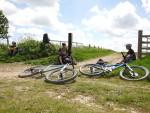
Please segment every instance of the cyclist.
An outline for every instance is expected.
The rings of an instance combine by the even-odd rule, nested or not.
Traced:
[[[134,50],[130,47],[132,47],[132,44],[126,44],[126,48],[128,51],[126,55],[125,54],[125,59],[121,62],[129,62],[133,60],[136,60],[136,56]]]
[[[62,48],[59,49],[59,54],[58,52],[59,56],[59,63],[62,64],[66,64],[65,59],[67,58],[68,54],[68,50],[66,44],[67,43],[62,43]]]
[[[18,51],[18,49],[16,45],[16,42],[14,41],[12,41],[12,45],[8,47],[10,48],[8,48],[9,50],[9,55],[12,56],[16,55]]]
[[[46,32],[43,36],[43,43],[46,44],[50,44],[50,40],[47,33]]]

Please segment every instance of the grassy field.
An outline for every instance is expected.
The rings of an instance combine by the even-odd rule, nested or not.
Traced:
[[[149,55],[145,57],[140,60],[136,60],[133,64],[140,65],[142,65],[146,67],[150,70],[150,55]]]
[[[26,55],[18,54],[17,55],[12,57],[8,56],[4,50],[0,49],[0,63],[7,63],[20,62],[24,62],[28,64],[38,65],[43,64],[58,63],[58,57],[57,52],[58,54],[58,48],[53,52],[51,52],[56,54],[50,54],[50,55],[46,57],[42,57],[41,55],[41,57],[37,54],[46,54],[44,53],[39,53],[38,50],[37,51],[35,47],[32,51],[28,52],[25,52]],[[73,54],[74,59],[78,62],[81,61],[93,58],[96,58],[101,56],[105,56],[110,54],[114,52],[111,50],[96,48],[80,47],[82,48],[73,48],[72,52]],[[26,46],[25,44],[24,46]],[[36,47],[36,44],[35,45]],[[31,58],[32,57],[34,58]]]
[[[91,48],[85,47],[83,48],[74,48],[73,50],[73,54],[74,58],[78,61],[81,61],[95,58],[108,55],[114,53],[114,51],[106,49],[102,49],[98,48],[100,49],[96,48]]]
[[[113,51],[111,50],[103,49],[93,48],[83,47],[81,48],[73,48],[72,51],[74,60],[78,62],[86,60],[95,58],[108,55],[113,53]],[[41,58],[39,59],[26,61],[27,64],[31,64],[35,65],[44,64],[54,63],[58,62],[57,59],[58,61],[58,56],[56,55],[52,55],[54,56],[50,56],[45,58]]]
[[[113,74],[109,74],[105,77],[93,78],[89,78],[79,74],[79,76],[75,82],[62,85],[56,85],[47,83],[42,80],[44,79],[27,78],[23,79],[19,78],[12,79],[0,78],[0,113],[150,113],[150,81],[147,80],[135,82],[129,81],[121,80],[118,75],[119,70]],[[148,62],[150,61],[149,56],[140,61],[136,61],[135,64],[139,64],[147,66],[149,68]]]
[[[149,104],[150,106],[150,82],[146,81],[136,82],[132,82],[120,80],[119,77],[107,78],[93,78],[79,77],[75,82],[71,84],[59,85],[55,85],[46,83],[42,80],[33,79],[29,78],[30,79],[10,80],[6,80],[0,79],[0,113],[149,113],[150,109]]]

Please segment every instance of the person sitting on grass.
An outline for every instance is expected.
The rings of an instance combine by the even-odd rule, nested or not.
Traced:
[[[11,56],[15,56],[18,52],[18,47],[17,49],[16,42],[14,41],[12,41],[12,45],[10,46],[9,46],[8,50],[8,54]]]
[[[128,51],[126,55],[125,54],[125,59],[120,62],[126,62],[126,63],[131,61],[136,60],[136,55],[134,51],[131,47],[132,47],[132,44],[126,44],[126,48]]]
[[[62,43],[62,48],[59,49],[59,54],[58,52],[59,58],[59,64],[66,64],[65,60],[68,56],[68,51],[67,47],[65,43]]]

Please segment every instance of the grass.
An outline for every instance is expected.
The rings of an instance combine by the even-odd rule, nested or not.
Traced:
[[[102,113],[129,113],[136,112],[145,113],[149,113],[150,109],[149,107],[150,103],[150,96],[149,98],[150,91],[149,86],[150,88],[150,83],[146,81],[136,82],[132,82],[120,80],[118,77],[109,78],[89,78],[81,76],[77,78],[76,82],[72,83],[73,84],[55,85],[46,83],[39,79],[20,79],[14,80],[0,79],[0,113]],[[87,97],[90,100],[86,100]],[[81,96],[78,100],[77,98]]]
[[[58,62],[58,57],[57,52],[58,47],[55,48],[55,45],[51,46],[49,50],[51,52],[46,52],[46,50],[41,53],[40,51],[42,51],[39,46],[40,46],[40,42],[39,42],[32,40],[28,40],[24,43],[22,43],[19,45],[23,48],[25,48],[23,53],[20,53],[12,57],[7,55],[7,49],[1,49],[0,47],[0,63],[7,63],[20,62],[24,62],[30,64],[37,65],[54,63],[57,64]],[[73,48],[73,51],[72,49],[74,59],[78,62],[81,61],[93,58],[96,58],[102,56],[108,55],[114,52],[111,50],[97,48],[93,48],[83,47],[81,48]],[[29,46],[32,45],[29,49],[27,46]],[[33,46],[32,44],[33,42],[35,43]],[[38,47],[36,46],[37,44],[38,46]]]
[[[9,79],[0,77],[0,113],[149,113],[150,109],[149,104],[150,106],[150,81],[144,80],[146,81],[140,81],[136,82],[128,81],[121,80],[118,75],[117,71],[113,72],[115,73],[105,76],[107,77],[94,78],[90,78],[82,76],[82,75],[76,79],[76,82],[68,84],[60,85],[56,85],[47,83],[42,80],[44,79],[27,78],[23,79],[21,78]],[[138,60],[132,63],[138,65],[143,65],[150,69],[150,55],[140,60]],[[86,52],[85,48],[79,50],[83,51],[77,55],[82,57],[76,60],[82,61],[84,57],[84,59],[94,58],[93,53],[90,57],[82,56],[82,54],[88,54],[91,52]],[[48,61],[46,57],[38,60],[32,60],[32,62],[38,62],[43,63],[43,61]],[[101,53],[98,49],[97,56]],[[107,53],[102,55],[110,54],[111,51]],[[89,51],[93,51],[92,49]],[[85,51],[85,53],[82,52]],[[75,54],[75,49],[74,52]]]
[[[105,49],[91,48],[86,47],[82,48],[74,48],[73,50],[73,54],[74,58],[78,61],[89,60],[87,59],[95,58],[108,55],[113,53],[115,51]]]
[[[37,65],[41,64],[58,63],[58,52],[59,46],[57,45],[52,45],[54,44],[48,45],[48,44],[46,45],[39,41],[33,40],[34,39],[30,38],[31,37],[27,38],[18,43],[17,46],[19,48],[19,52],[14,56],[13,57],[8,55],[8,49],[6,45],[3,45],[2,49],[1,47],[0,50],[0,63],[8,63],[19,62],[23,62]],[[73,48],[72,52],[73,54],[73,56],[77,61],[81,61],[89,59],[98,57],[107,55],[112,53],[114,51],[110,50],[97,48],[81,47],[79,48]]]
[[[147,56],[141,59],[137,60],[134,62],[133,63],[133,64],[145,66],[146,67],[150,70],[150,55]]]
[[[149,113],[150,109],[149,104],[150,106],[150,82],[146,80],[137,82],[127,81],[122,80],[117,76],[112,77],[112,75],[106,77],[94,78],[90,78],[82,76],[78,77],[74,83],[59,85],[50,84],[43,81],[43,79],[27,78],[23,79],[21,78],[9,79],[0,77],[0,113],[131,113],[135,112],[140,113]],[[149,62],[149,58],[148,56],[140,61],[133,62],[136,64],[144,65],[145,62]],[[114,74],[118,75],[117,72]]]
[[[95,58],[108,55],[113,53],[113,51],[111,50],[104,49],[92,48],[85,47],[81,48],[73,48],[73,57],[77,62],[86,60]],[[27,64],[31,64],[36,65],[44,64],[57,63],[58,61],[58,56],[56,55],[51,56],[47,57],[34,60],[32,60],[26,61]]]

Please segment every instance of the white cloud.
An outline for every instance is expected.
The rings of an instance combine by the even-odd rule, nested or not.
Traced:
[[[39,26],[37,25],[44,26],[50,26],[52,22],[55,27],[55,24],[59,23],[59,5],[58,0],[38,0],[40,1],[34,0],[25,0],[27,1],[21,0],[0,0],[0,9],[4,11],[4,12],[8,18],[11,24],[13,24],[19,26]],[[20,5],[15,5],[19,3]],[[31,5],[28,5],[29,4]]]
[[[150,1],[148,0],[141,0],[143,8],[144,8],[147,13],[150,13]]]
[[[7,0],[13,2],[17,4],[19,3],[20,4],[25,4],[33,7],[42,6],[50,6],[50,7],[54,5],[54,4],[58,2],[58,0]]]
[[[17,39],[19,40],[23,39],[22,38],[31,37],[37,40],[42,40],[42,37],[45,32],[43,29],[39,28],[33,28],[35,27],[31,28],[20,28],[16,30],[16,34],[17,33],[21,35],[21,37],[18,37],[21,39]]]
[[[24,35],[32,35],[32,37],[37,37],[37,39],[41,40],[42,38],[43,33],[50,31],[54,33],[49,33],[52,38],[52,39],[67,40],[67,33],[74,30],[75,29],[73,25],[70,23],[65,23],[61,22],[59,18],[60,14],[59,4],[59,0],[46,0],[42,1],[32,0],[27,0],[26,2],[22,0],[3,0],[3,4],[8,4],[8,8],[10,3],[12,5],[15,7],[15,12],[11,14],[9,13],[6,14],[7,18],[8,17],[10,24],[10,29],[13,29],[11,33],[9,34],[12,36],[14,36],[14,34],[19,34],[19,38],[18,36],[19,39],[21,34],[22,36],[20,37],[24,37]],[[4,11],[8,11],[8,10],[5,6],[3,9]],[[15,25],[17,28],[14,29]],[[23,3],[23,7],[21,7],[22,5]],[[15,39],[17,38],[12,38]],[[18,6],[20,7],[17,7]]]
[[[150,29],[150,21],[146,18],[141,17],[137,14],[135,6],[128,1],[123,1],[125,2],[121,2],[115,6],[115,7],[110,10],[109,10],[98,8],[98,6],[94,6],[90,11],[91,13],[91,17],[83,19],[82,22],[82,23],[86,28],[90,33],[90,31],[94,31],[98,33],[103,36],[101,39],[97,39],[101,42],[104,42],[100,44],[105,47],[114,49],[119,50],[123,50],[125,44],[128,43],[132,43],[135,50],[136,48],[137,50],[137,32],[139,29],[148,30]],[[96,39],[95,44],[97,41]],[[93,39],[94,41],[94,36]]]
[[[16,35],[14,34],[16,30],[16,27],[12,25],[9,25],[9,31],[8,31],[10,36],[13,37]]]
[[[4,0],[0,0],[0,10],[3,10],[6,15],[10,15],[16,13],[17,11],[17,9],[15,5],[10,2]]]
[[[42,25],[47,26],[51,25],[50,19],[45,15],[40,15],[42,16],[37,16],[37,17],[32,19],[32,22],[36,25],[41,25],[44,26]]]
[[[100,32],[104,32],[109,34],[113,34],[117,36],[121,36],[120,35],[125,33],[125,30],[127,30],[131,28],[135,28],[138,23],[138,16],[135,12],[135,9],[133,5],[127,1],[122,3],[119,3],[117,6],[111,10],[102,9],[98,9],[97,6],[93,6],[95,7],[91,9],[92,13],[94,12],[95,15],[90,17],[91,18],[83,19],[82,23],[90,29],[93,29]]]
[[[38,40],[42,40],[42,36],[44,32],[49,32],[49,35],[50,39],[59,40],[67,40],[67,33],[72,31],[74,39],[73,37],[74,41],[83,43],[88,45],[89,44],[107,48],[119,50],[123,50],[126,43],[132,43],[135,49],[137,45],[137,30],[143,28],[144,32],[148,32],[150,28],[150,22],[146,17],[144,18],[140,17],[137,12],[135,6],[128,1],[123,1],[119,3],[113,8],[109,10],[100,8],[96,5],[89,10],[91,15],[82,19],[81,25],[75,25],[72,23],[65,23],[60,20],[60,7],[59,0],[23,0],[0,0],[0,8],[2,8],[6,14],[10,22],[10,27],[12,36],[14,36],[14,33],[22,35],[28,35],[28,34],[38,38]],[[144,6],[147,4],[143,5]]]

